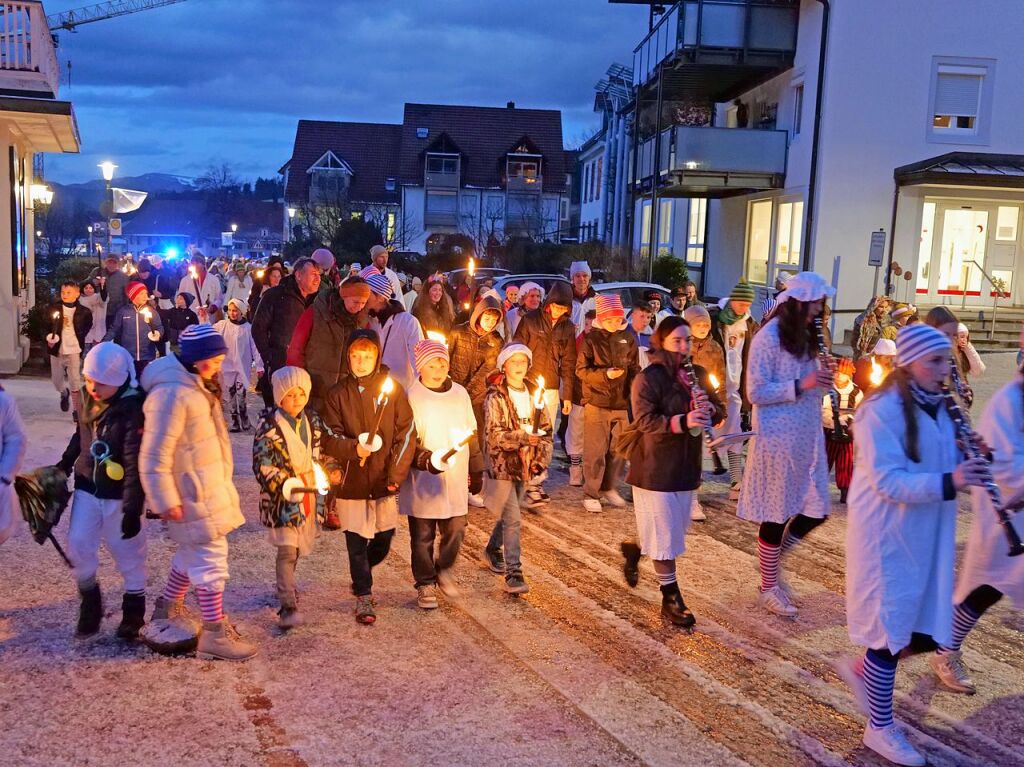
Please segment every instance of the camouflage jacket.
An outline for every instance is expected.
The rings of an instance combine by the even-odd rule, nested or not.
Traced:
[[[485,463],[488,476],[495,479],[519,481],[526,481],[544,471],[550,462],[553,450],[552,426],[545,407],[541,412],[540,429],[545,433],[537,447],[528,446],[528,435],[519,419],[505,383],[504,376],[498,373],[492,379],[484,402],[485,434]],[[527,379],[527,388],[531,395],[535,395],[535,385]]]

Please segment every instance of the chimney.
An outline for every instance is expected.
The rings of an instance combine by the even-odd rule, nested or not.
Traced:
[[[508,109],[515,109],[515,102],[513,101],[508,101],[506,105],[507,110]]]

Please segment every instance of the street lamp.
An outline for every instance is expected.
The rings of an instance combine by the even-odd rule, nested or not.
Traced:
[[[287,207],[288,223],[288,231],[286,234],[285,241],[292,241],[294,238],[294,220],[297,210],[295,207]]]
[[[111,252],[111,243],[112,235],[110,229],[110,220],[113,214],[113,193],[111,184],[117,165],[109,161],[105,161],[97,165],[101,170],[104,179],[106,183],[106,195],[109,206],[107,213],[107,253]]]

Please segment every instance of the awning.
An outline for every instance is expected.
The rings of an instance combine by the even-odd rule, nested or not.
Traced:
[[[896,184],[902,186],[929,184],[948,186],[1007,188],[1019,189],[1024,188],[1024,155],[1016,155],[964,152],[951,152],[931,159],[897,168],[894,173]]]
[[[80,139],[76,120],[71,102],[46,99],[25,98],[9,96],[0,96],[0,120],[10,128],[13,137],[23,140],[34,152],[75,153],[80,152]]]

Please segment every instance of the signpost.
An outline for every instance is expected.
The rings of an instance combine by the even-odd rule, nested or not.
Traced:
[[[878,295],[877,287],[879,276],[879,270],[883,263],[886,240],[886,233],[883,228],[871,233],[868,263],[870,267],[874,267],[874,275],[872,296]]]

